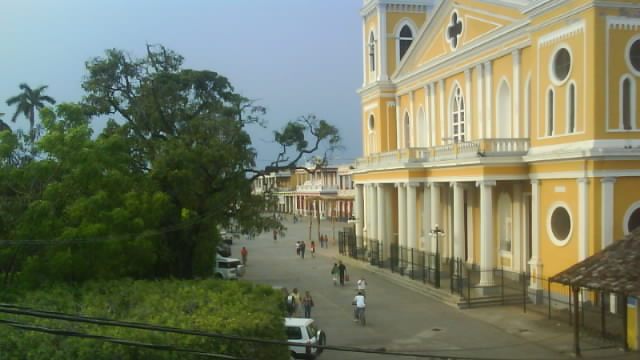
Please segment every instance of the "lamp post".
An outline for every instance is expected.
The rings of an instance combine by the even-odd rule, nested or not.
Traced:
[[[434,228],[431,230],[430,234],[435,237],[436,244],[435,265],[435,286],[436,288],[440,288],[440,267],[439,244],[439,237],[440,235],[444,235],[444,231],[443,230],[439,228],[438,224],[436,224]]]

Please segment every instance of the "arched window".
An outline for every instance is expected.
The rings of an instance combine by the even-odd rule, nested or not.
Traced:
[[[503,193],[499,195],[498,206],[498,215],[500,220],[499,229],[500,250],[504,252],[511,252],[512,244],[512,204],[511,199],[508,193]]]
[[[374,153],[378,150],[376,149],[375,136],[375,118],[373,114],[372,113],[369,117],[368,122],[368,142],[369,154]]]
[[[399,33],[398,40],[398,48],[399,60],[403,60],[402,59],[406,52],[409,48],[413,40],[413,33],[411,29],[408,25],[403,25]]]
[[[567,89],[567,133],[576,133],[576,88],[575,83],[571,83]]]
[[[451,138],[454,143],[463,142],[465,141],[465,105],[464,98],[461,91],[460,87],[456,85],[451,102],[451,121],[450,119],[451,127]]]
[[[549,89],[548,91],[547,98],[547,124],[546,135],[551,137],[554,133],[554,122],[555,106],[554,102],[555,98],[553,89]]]
[[[621,128],[625,130],[630,130],[635,128],[635,89],[635,81],[629,75],[625,75],[621,80],[620,87],[620,120]]]
[[[375,44],[375,39],[374,34],[375,33],[371,32],[369,38],[369,45],[368,43],[369,51],[369,61],[370,71],[373,72],[375,71],[376,62],[375,59],[375,51],[376,53]]]
[[[410,148],[411,146],[411,131],[410,117],[408,112],[405,113],[404,122],[404,136],[405,148]]]
[[[511,138],[512,107],[511,102],[511,94],[509,86],[506,81],[502,81],[500,85],[498,90],[498,94],[496,99],[497,103],[497,138]]]

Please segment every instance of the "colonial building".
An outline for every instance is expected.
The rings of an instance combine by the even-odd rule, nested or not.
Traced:
[[[302,216],[317,216],[319,211],[320,218],[334,218],[339,221],[345,221],[353,215],[354,189],[351,177],[352,165],[338,165],[321,168],[313,172],[300,169],[293,171],[285,171],[273,172],[257,178],[253,184],[253,191],[256,195],[268,192],[277,198],[277,205],[275,211],[287,214],[294,214]]]
[[[468,265],[484,270],[500,268],[533,274],[531,292],[541,291],[542,283],[535,278],[549,277],[588,257],[640,225],[640,121],[636,107],[640,92],[640,1],[554,0],[466,0],[446,1],[424,0],[364,0],[361,11],[363,83],[361,89],[363,157],[357,160],[353,176],[356,187],[356,234],[360,247],[372,240],[411,249],[434,251],[436,244],[429,232],[437,225],[445,231],[439,242],[444,256],[463,259]],[[491,272],[483,272],[478,285],[491,285],[495,280]]]

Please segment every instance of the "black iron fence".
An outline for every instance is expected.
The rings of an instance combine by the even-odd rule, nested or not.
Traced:
[[[475,267],[461,259],[442,257],[438,254],[404,247],[375,240],[369,240],[366,246],[358,247],[353,228],[347,228],[339,235],[339,250],[341,254],[390,271],[459,296],[458,306],[471,307],[500,305],[521,307],[524,312],[531,311],[546,315],[548,319],[561,321],[571,324],[573,320],[572,315],[575,305],[572,301],[570,286],[550,282],[548,278],[536,277],[528,273],[519,273],[498,268],[486,270]],[[618,311],[612,311],[616,304],[627,299],[616,299],[607,294],[584,289],[580,294],[580,324],[583,330],[606,339],[621,341],[623,334],[623,318],[620,305]]]

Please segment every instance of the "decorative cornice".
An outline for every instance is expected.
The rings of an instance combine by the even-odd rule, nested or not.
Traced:
[[[537,44],[541,47],[547,46],[547,45],[564,40],[573,36],[580,33],[584,32],[586,25],[584,20],[581,20],[555,31],[551,32],[540,37]]]
[[[606,18],[607,24],[608,29],[621,30],[626,30],[637,31],[640,27],[640,18],[635,18],[616,16],[609,16]]]

